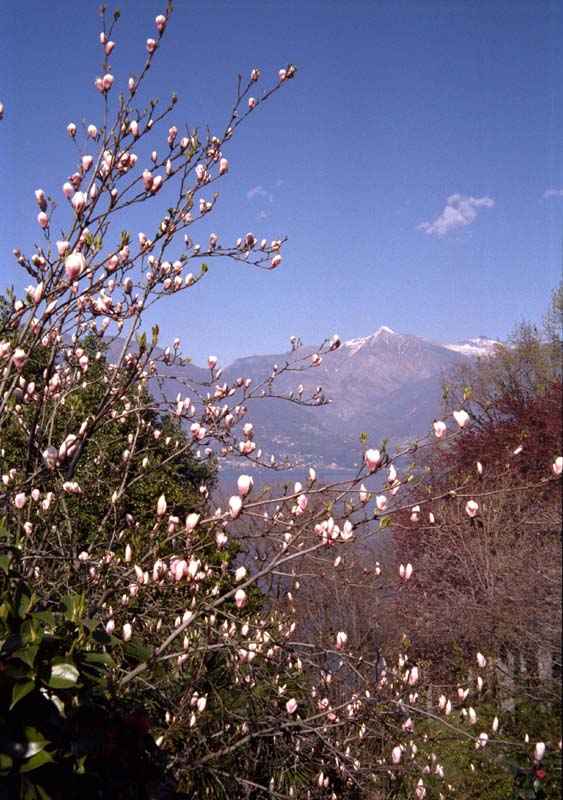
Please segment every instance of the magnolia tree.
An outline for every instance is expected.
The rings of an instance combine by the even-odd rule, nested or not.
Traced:
[[[139,109],[146,73],[155,60],[172,13],[171,5],[156,20],[139,73],[125,81],[110,66],[115,22],[102,15],[99,117],[66,128],[77,149],[78,163],[53,200],[41,187],[34,192],[42,244],[31,253],[13,252],[29,283],[22,297],[10,293],[0,308],[0,423],[2,480],[0,693],[5,714],[0,721],[0,780],[13,795],[28,798],[91,797],[444,797],[455,791],[455,780],[437,759],[425,723],[441,724],[481,758],[508,743],[497,739],[498,717],[484,729],[455,725],[449,716],[454,705],[472,716],[488,680],[487,654],[474,649],[473,673],[454,695],[428,703],[424,688],[433,678],[409,658],[405,642],[395,661],[381,651],[375,629],[354,603],[359,591],[383,600],[395,574],[370,556],[369,539],[387,528],[397,512],[440,523],[421,503],[411,508],[410,488],[426,481],[413,462],[414,453],[455,437],[472,422],[462,404],[418,442],[396,454],[362,441],[363,466],[350,482],[321,485],[313,469],[277,493],[258,492],[245,464],[282,467],[264,457],[246,408],[251,398],[275,396],[278,375],[318,366],[341,343],[334,335],[310,356],[294,340],[288,357],[258,384],[243,375],[226,381],[215,356],[209,356],[207,380],[187,382],[179,338],[158,348],[158,330],[143,331],[145,310],[184,292],[204,278],[209,260],[226,257],[269,270],[281,265],[283,240],[258,240],[251,232],[224,246],[215,234],[198,244],[194,233],[200,220],[213,214],[218,184],[229,173],[228,148],[240,125],[296,75],[292,64],[280,70],[272,86],[262,89],[259,68],[240,80],[224,128],[204,136],[174,119],[175,94],[162,111],[154,101]],[[224,457],[241,459],[236,494],[219,503],[213,490]],[[459,514],[471,520],[480,514],[480,486],[448,488]],[[139,204],[155,210],[152,229],[117,232]],[[557,742],[515,743],[536,767]],[[180,391],[172,404],[157,393],[158,379],[178,377]],[[551,467],[528,488],[560,478],[563,462],[558,454]],[[287,402],[319,405],[296,385]],[[405,586],[418,567],[409,561],[396,571]],[[315,585],[322,596],[322,613],[316,621]]]

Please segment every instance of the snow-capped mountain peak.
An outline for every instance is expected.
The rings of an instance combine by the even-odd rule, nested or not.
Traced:
[[[488,356],[493,353],[495,346],[499,344],[499,341],[482,336],[456,343],[442,345],[448,349],[469,356]]]

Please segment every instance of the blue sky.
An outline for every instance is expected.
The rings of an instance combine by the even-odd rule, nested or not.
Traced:
[[[270,86],[281,66],[296,63],[299,74],[242,126],[228,151],[230,172],[219,185],[219,204],[194,239],[204,241],[212,229],[225,244],[252,230],[258,238],[289,237],[281,267],[269,273],[217,259],[199,286],[155,310],[149,321],[159,321],[164,345],[180,334],[185,350],[200,364],[213,352],[224,365],[240,355],[283,351],[293,333],[312,345],[337,331],[343,339],[368,335],[382,324],[443,342],[481,335],[504,338],[521,318],[539,321],[561,276],[563,193],[563,5],[559,2],[408,0],[358,2],[257,0],[192,2],[178,0],[149,79],[146,96],[167,96],[174,89],[180,98],[169,123],[216,127],[224,125],[236,89],[236,75],[260,66],[262,87]],[[5,108],[0,130],[0,217],[1,287],[28,285],[10,253],[16,245],[29,252],[40,239],[34,190],[40,187],[62,202],[61,185],[76,168],[77,154],[65,130],[69,121],[101,123],[101,97],[93,85],[102,61],[97,0],[67,1],[3,0],[4,45],[0,57],[0,96]],[[123,0],[112,57],[115,97],[144,59],[146,37],[154,35],[154,18],[165,5],[151,0]],[[133,232],[148,227],[148,208],[127,220]]]

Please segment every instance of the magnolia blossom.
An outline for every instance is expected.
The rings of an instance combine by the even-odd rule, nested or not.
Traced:
[[[21,369],[25,366],[28,360],[28,356],[22,348],[16,348],[13,353],[12,360],[17,369]]]
[[[402,750],[401,746],[398,745],[393,748],[392,753],[392,760],[394,764],[399,764],[401,760],[402,754]]]
[[[237,485],[240,495],[244,497],[248,495],[251,489],[253,484],[253,480],[252,476],[246,475],[240,475],[237,481]]]
[[[208,358],[208,366],[212,371],[215,367],[217,363],[218,358],[214,355],[210,355]]]
[[[545,742],[537,742],[535,745],[534,755],[534,759],[537,763],[543,759],[546,747]]]
[[[477,659],[478,666],[481,668],[485,668],[487,664],[487,662],[485,657],[482,653],[478,652],[476,657]]]
[[[235,582],[239,582],[245,578],[247,574],[247,571],[245,566],[241,566],[239,567],[238,567],[235,573]]]
[[[241,512],[242,508],[242,501],[241,497],[237,496],[232,496],[229,500],[229,508],[231,517],[233,520],[237,519]]]
[[[465,508],[466,512],[469,517],[475,517],[479,508],[479,506],[477,502],[473,500],[469,500],[466,504]]]
[[[164,494],[162,494],[159,498],[157,504],[157,515],[159,516],[163,516],[166,512],[167,506],[167,502]]]
[[[240,609],[245,605],[247,598],[246,592],[242,589],[238,589],[235,595],[235,602],[236,606]]]
[[[408,685],[413,686],[417,684],[419,680],[419,671],[417,666],[413,666],[409,671],[408,678]]]
[[[476,742],[475,747],[477,749],[481,749],[485,747],[487,745],[489,738],[488,734],[486,732],[482,732],[479,736]]]
[[[343,631],[339,631],[336,636],[336,649],[343,649],[348,641],[348,635]]]
[[[563,471],[563,456],[560,456],[556,457],[552,466],[552,470],[555,475],[561,475]]]
[[[461,409],[462,410],[453,411],[453,415],[459,427],[462,428],[466,427],[470,420],[469,414],[465,410]]]
[[[386,495],[377,495],[375,500],[376,504],[377,507],[379,511],[382,511],[386,509],[388,505],[388,499]]]
[[[127,642],[131,639],[132,631],[132,627],[130,623],[125,623],[123,626],[123,634],[122,632],[123,641]]]
[[[435,434],[437,438],[442,438],[445,433],[447,428],[446,424],[442,421],[436,421],[433,425]]]
[[[67,256],[64,263],[65,273],[69,281],[72,282],[78,279],[81,274],[86,267],[86,261],[84,256],[82,253],[74,252]],[[62,241],[61,245],[65,245],[67,243]]]
[[[185,523],[185,529],[187,533],[188,533],[195,529],[198,523],[200,518],[200,514],[195,513],[191,513],[187,515]]]
[[[289,714],[294,714],[297,709],[297,702],[293,697],[286,702],[286,709]]]
[[[365,453],[364,459],[369,472],[372,473],[376,471],[380,467],[381,463],[381,458],[379,450],[375,449],[368,449]]]

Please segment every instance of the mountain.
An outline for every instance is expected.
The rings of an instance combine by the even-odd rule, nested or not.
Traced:
[[[253,421],[260,439],[270,443],[274,456],[279,457],[286,453],[294,460],[310,463],[322,468],[352,468],[359,463],[359,433],[366,432],[370,443],[377,447],[383,438],[389,439],[391,446],[403,443],[426,432],[442,409],[441,378],[457,364],[491,353],[496,341],[481,336],[464,342],[441,344],[409,334],[398,333],[382,325],[371,336],[344,341],[338,350],[325,354],[320,365],[298,373],[282,370],[290,362],[291,354],[249,357],[237,360],[224,371],[231,377],[241,374],[256,381],[269,374],[276,364],[278,376],[275,383],[278,393],[287,394],[302,385],[304,398],[321,396],[331,402],[314,409],[299,407],[272,398],[249,403],[249,416]],[[309,366],[315,350],[305,346],[296,352]]]
[[[438,343],[410,334],[399,333],[386,326],[380,326],[371,336],[344,341],[338,349],[324,354],[319,366],[311,366],[316,350],[308,345],[289,353],[251,356],[239,359],[224,369],[220,382],[250,378],[265,396],[248,402],[248,419],[254,423],[257,440],[267,456],[274,455],[278,461],[288,456],[290,461],[322,469],[349,469],[360,464],[360,432],[367,432],[369,445],[377,447],[385,437],[392,449],[428,431],[434,419],[441,415],[442,401],[441,379],[458,364],[489,355],[497,342],[483,336],[456,343]],[[176,370],[187,382],[203,382],[209,379],[209,370],[190,365]],[[166,378],[159,389],[169,400],[174,400],[179,392],[186,393],[178,381]],[[301,397],[311,403],[307,407],[278,398],[291,394],[297,399],[299,384],[303,387]],[[277,377],[270,388],[267,378],[273,374]]]

